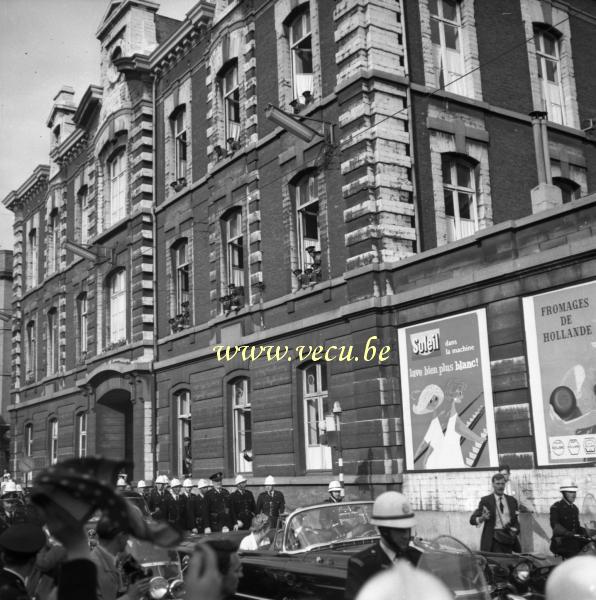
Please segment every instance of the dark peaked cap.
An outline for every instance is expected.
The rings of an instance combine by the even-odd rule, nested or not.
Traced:
[[[215,481],[222,481],[223,477],[223,472],[219,471],[221,472],[217,472],[210,476],[210,480]]]
[[[0,548],[10,552],[28,555],[34,555],[46,544],[46,538],[41,526],[31,523],[21,523],[12,525],[0,535]]]

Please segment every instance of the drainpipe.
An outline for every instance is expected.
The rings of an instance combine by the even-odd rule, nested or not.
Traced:
[[[154,319],[153,330],[153,359],[151,371],[151,375],[153,379],[153,388],[151,396],[152,459],[153,465],[153,474],[152,479],[156,478],[158,465],[157,454],[157,442],[158,438],[157,425],[157,379],[154,366],[157,360],[158,353],[157,330],[157,246],[157,232],[155,202],[156,194],[155,178],[156,162],[156,76],[154,74],[152,84],[152,117],[153,121],[152,134],[152,201],[151,205],[152,225],[152,242],[153,248],[152,257],[153,277],[152,275],[153,315]]]
[[[550,172],[550,158],[547,163],[548,151],[548,141],[546,129],[546,121],[547,113],[543,111],[534,111],[529,114],[532,120],[532,125],[537,165],[538,179],[538,184],[547,183],[551,183]]]

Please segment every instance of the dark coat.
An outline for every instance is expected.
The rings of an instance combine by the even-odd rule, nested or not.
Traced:
[[[481,536],[480,551],[492,552],[494,542],[493,537],[497,515],[497,505],[494,494],[490,494],[481,498],[478,507],[470,517],[470,524],[475,525],[477,517],[481,516],[483,511],[484,506],[490,511],[490,518],[484,524]],[[509,511],[511,518],[510,522],[504,524],[514,527],[519,531],[520,527],[518,517],[518,502],[514,497],[504,494],[504,497],[508,505]],[[515,545],[510,551],[520,552],[521,548],[518,535]],[[497,551],[504,551],[501,547]]]
[[[242,521],[242,526],[238,528],[244,530],[248,530],[251,525],[252,519],[255,515],[256,511],[256,505],[254,497],[251,491],[247,490],[241,491],[238,489],[231,493],[231,500],[237,520]]]
[[[362,587],[367,580],[380,571],[390,567],[393,563],[381,547],[379,542],[372,546],[354,555],[349,559],[348,563],[346,585],[344,596],[344,600],[354,600]],[[411,545],[399,558],[404,558],[416,566],[422,553]]]
[[[188,495],[181,493],[178,498],[178,509],[179,519],[178,524],[179,528],[185,531],[191,530],[195,527],[194,522],[194,497],[192,494]]]
[[[282,493],[274,489],[272,495],[267,492],[260,493],[257,499],[256,506],[256,513],[258,514],[262,513],[268,516],[271,527],[276,528],[279,515],[285,511],[285,499]]]
[[[23,581],[14,574],[3,569],[0,569],[0,598],[3,600],[29,600],[30,597],[24,584]]]
[[[208,490],[206,497],[209,526],[213,532],[220,532],[225,525],[230,531],[236,523],[236,519],[231,500],[229,491],[222,488],[218,490],[215,488]]]
[[[197,529],[198,533],[204,533],[205,528],[209,526],[209,515],[206,497],[199,495],[191,495],[193,507],[193,515],[194,523],[193,527]]]
[[[172,495],[166,490],[161,495],[156,488],[152,488],[149,498],[149,508],[152,516],[159,520],[168,520],[167,498]]]
[[[58,586],[58,593],[57,600],[96,600],[97,596],[97,571],[95,565],[91,560],[85,559],[76,559],[67,562],[62,565]]]

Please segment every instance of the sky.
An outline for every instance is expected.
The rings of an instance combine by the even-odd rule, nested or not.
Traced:
[[[74,87],[76,104],[90,84],[99,82],[99,42],[94,35],[109,4],[109,0],[0,0],[0,200],[21,186],[38,164],[48,164],[50,132],[46,125],[54,97],[62,85]],[[159,14],[182,20],[197,0],[161,0]],[[12,249],[12,214],[0,204],[0,249]]]

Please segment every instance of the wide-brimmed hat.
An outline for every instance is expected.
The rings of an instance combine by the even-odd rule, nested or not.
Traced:
[[[237,485],[244,482],[245,483],[247,482],[247,478],[240,474],[236,476],[235,481],[235,485]]]

